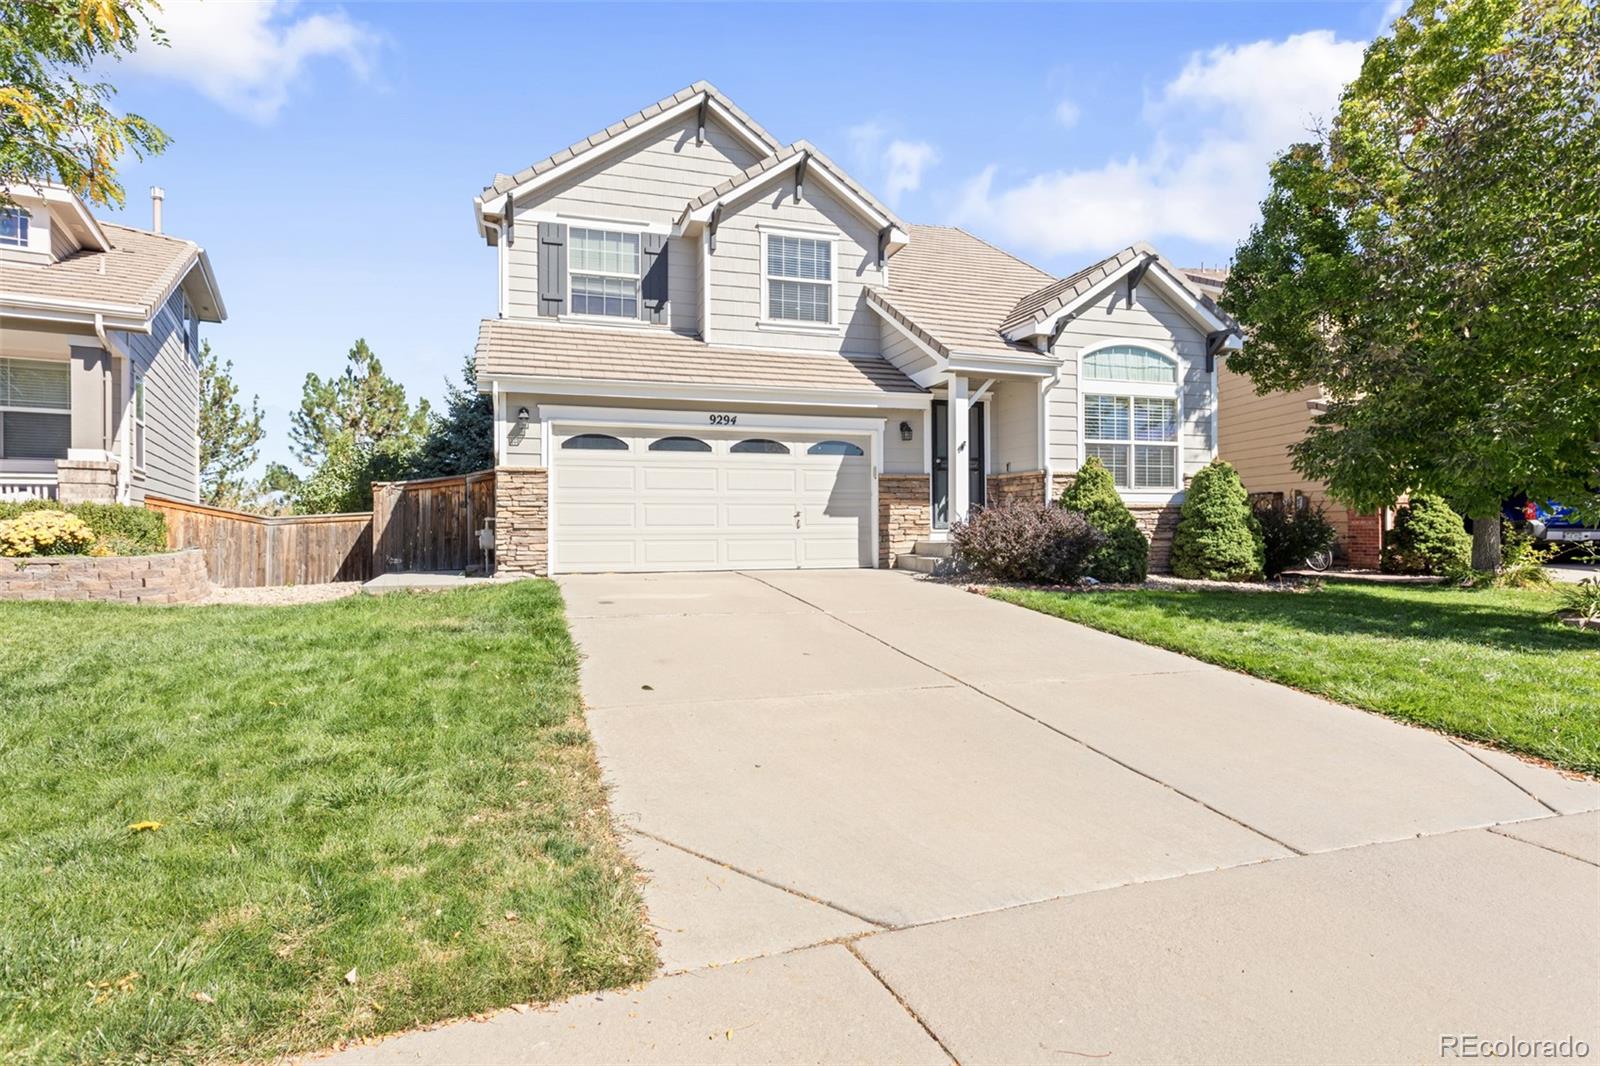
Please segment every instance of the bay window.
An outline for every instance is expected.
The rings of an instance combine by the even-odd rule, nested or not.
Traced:
[[[1082,366],[1084,456],[1096,458],[1110,471],[1117,488],[1133,491],[1174,491],[1181,487],[1177,364],[1159,352],[1133,345],[1112,345],[1085,354]]]

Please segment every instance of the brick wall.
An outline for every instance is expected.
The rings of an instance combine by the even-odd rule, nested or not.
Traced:
[[[1045,497],[1045,473],[1041,471],[1024,471],[987,476],[986,482],[988,504],[999,506],[1015,501],[1042,503]]]
[[[1381,514],[1360,514],[1353,510],[1346,509],[1346,533],[1342,547],[1349,565],[1356,568],[1373,569],[1379,568],[1381,560],[1383,529],[1383,518]]]
[[[0,600],[94,601],[151,604],[192,603],[206,596],[210,589],[203,553],[197,549],[186,549],[175,552],[144,556],[101,558],[73,556],[30,558],[0,558]]]
[[[495,493],[495,564],[497,573],[548,575],[548,471],[544,469],[519,469],[501,468],[496,470]]]
[[[881,475],[878,480],[879,516],[879,566],[892,567],[897,556],[912,553],[917,540],[929,538],[931,527],[930,478],[925,475]]]

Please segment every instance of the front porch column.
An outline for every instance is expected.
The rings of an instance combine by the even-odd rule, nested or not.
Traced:
[[[953,374],[947,378],[947,404],[948,456],[947,479],[949,522],[954,523],[966,519],[970,508],[970,480],[969,461],[971,456],[969,436],[970,422],[970,389],[967,377]]]

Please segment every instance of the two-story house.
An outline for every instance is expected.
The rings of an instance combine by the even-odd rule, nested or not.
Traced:
[[[78,197],[60,186],[9,185],[7,203],[0,203],[0,498],[47,497],[64,502],[139,502],[148,493],[186,501],[199,500],[199,322],[222,322],[226,313],[207,254],[197,244],[160,233],[161,189],[152,189],[155,228],[150,231],[99,221]]]
[[[494,397],[498,567],[509,573],[888,566],[923,542],[936,542],[970,509],[1010,497],[1044,500],[1060,492],[1086,456],[1099,456],[1163,550],[1187,477],[1215,456],[1218,357],[1239,342],[1232,322],[1148,245],[1131,247],[1060,279],[960,229],[908,224],[809,142],[782,143],[713,86],[698,82],[513,175],[500,175],[474,200],[479,233],[498,254],[498,316],[481,323],[476,355],[479,386]]]

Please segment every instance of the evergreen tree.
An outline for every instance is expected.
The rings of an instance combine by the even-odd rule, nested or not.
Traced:
[[[1209,464],[1194,476],[1186,493],[1172,547],[1171,562],[1173,573],[1179,577],[1229,581],[1260,579],[1264,569],[1264,540],[1259,524],[1251,511],[1247,492],[1232,465],[1219,459]]]
[[[355,448],[401,454],[416,449],[428,430],[430,410],[425,398],[413,409],[407,401],[404,386],[390,378],[364,339],[358,339],[347,355],[347,365],[342,373],[325,380],[313,372],[306,375],[300,409],[292,414],[290,434],[294,454],[305,467],[315,469],[329,456],[336,442],[346,438]]]
[[[1112,475],[1097,458],[1091,457],[1084,462],[1059,502],[1063,508],[1082,513],[1093,527],[1107,538],[1091,555],[1086,571],[1087,575],[1103,582],[1136,583],[1144,581],[1147,575],[1149,543],[1116,489]]]
[[[220,363],[206,340],[201,346],[199,372],[199,437],[202,501],[217,506],[237,506],[246,486],[240,475],[259,458],[259,444],[265,434],[259,397],[252,397],[248,414],[238,400],[238,388],[232,377],[232,362]]]
[[[474,357],[469,356],[463,361],[462,384],[446,383],[446,408],[443,416],[434,418],[420,449],[411,477],[431,477],[469,473],[490,468],[493,464],[493,410],[491,398],[477,391]]]

